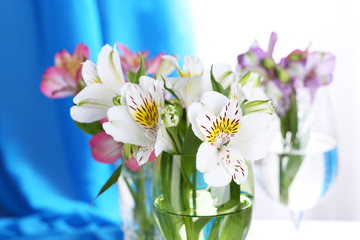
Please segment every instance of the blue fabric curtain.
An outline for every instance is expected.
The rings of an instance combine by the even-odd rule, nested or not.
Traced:
[[[134,51],[149,49],[151,56],[163,51],[169,54],[188,55],[194,52],[192,41],[192,31],[188,1],[178,0],[171,1],[163,0],[103,0],[60,0],[56,1],[40,0],[9,0],[0,2],[0,82],[0,239],[49,239],[80,239],[117,239],[121,238],[117,189],[113,187],[96,201],[93,207],[89,208],[89,204],[113,171],[113,166],[97,163],[92,159],[88,145],[89,136],[81,132],[74,124],[69,115],[72,99],[51,100],[42,95],[39,88],[42,75],[46,68],[52,65],[54,54],[65,48],[71,53],[79,42],[84,42],[90,49],[91,59],[95,62],[98,53],[105,42],[111,45],[119,41],[127,45]]]

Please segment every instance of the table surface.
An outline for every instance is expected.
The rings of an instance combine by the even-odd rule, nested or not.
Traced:
[[[320,240],[324,239],[329,240],[360,240],[360,221],[302,221],[300,227],[300,238],[296,235],[297,233],[293,224],[291,221],[257,220],[253,220],[247,239],[248,240],[294,240],[298,239],[305,240]]]

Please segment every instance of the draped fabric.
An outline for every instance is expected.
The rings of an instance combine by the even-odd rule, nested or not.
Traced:
[[[98,163],[92,159],[88,143],[90,136],[80,131],[70,117],[69,110],[72,105],[72,98],[52,100],[42,95],[39,88],[43,72],[54,63],[54,54],[64,48],[71,53],[80,41],[89,46],[91,59],[96,62],[97,54],[105,43],[112,45],[119,41],[136,51],[148,49],[151,57],[163,51],[181,56],[193,54],[191,21],[187,1],[147,0],[103,0],[60,0],[56,1],[40,0],[12,0],[0,2],[0,54],[0,179],[0,239],[19,239],[24,236],[28,239],[79,239],[110,239],[121,238],[120,226],[121,222],[117,191],[114,187],[97,199],[91,208],[89,204],[113,171],[114,166]]]

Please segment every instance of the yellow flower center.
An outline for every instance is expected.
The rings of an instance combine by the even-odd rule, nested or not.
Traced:
[[[240,123],[239,120],[233,119],[231,120],[225,116],[226,117],[219,116],[213,123],[210,130],[207,132],[209,133],[206,137],[208,142],[212,145],[219,147],[227,143],[230,139],[230,137],[234,137],[235,132],[236,134],[240,127]]]
[[[145,97],[144,101],[143,99],[143,104],[139,106],[135,103],[135,107],[131,106],[130,107],[134,110],[133,115],[136,121],[141,125],[147,128],[151,129],[156,127],[158,123],[159,114],[158,111],[158,105],[155,101],[154,99],[150,98],[150,99]]]

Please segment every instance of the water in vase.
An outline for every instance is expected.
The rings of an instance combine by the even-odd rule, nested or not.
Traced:
[[[213,199],[209,191],[204,190],[203,192],[198,192],[196,200],[196,208],[192,208],[192,212],[187,212],[171,213],[166,210],[166,203],[162,196],[157,197],[154,202],[154,208],[155,218],[159,225],[165,239],[206,239],[213,240],[218,239],[220,240],[235,239],[244,240],[250,226],[253,203],[252,195],[242,192],[240,196],[241,202],[236,202],[227,201],[226,205],[221,205],[215,208]]]
[[[299,211],[309,209],[318,203],[328,191],[330,187],[334,182],[338,167],[337,156],[337,144],[335,139],[326,135],[318,133],[311,133],[309,139],[307,146],[303,151],[293,151],[285,154],[282,150],[283,149],[281,135],[275,140],[268,155],[264,158],[254,163],[256,175],[263,188],[271,198],[280,202],[288,206],[290,210]]]

